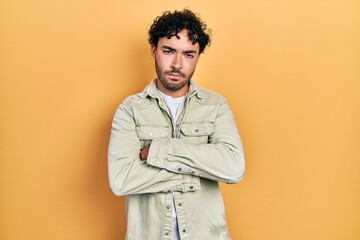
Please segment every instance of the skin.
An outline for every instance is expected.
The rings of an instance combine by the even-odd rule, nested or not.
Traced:
[[[167,95],[175,98],[183,96],[187,94],[189,87],[189,82],[196,68],[196,65],[200,56],[200,47],[198,43],[193,44],[191,40],[188,37],[188,30],[184,29],[175,36],[174,36],[169,39],[165,37],[159,39],[157,46],[151,45],[151,53],[155,61],[155,67],[158,77],[156,81],[156,85],[159,90]],[[146,161],[150,146],[150,144],[140,151],[139,157],[142,161]]]

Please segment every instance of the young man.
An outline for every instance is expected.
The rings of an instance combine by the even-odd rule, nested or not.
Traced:
[[[229,239],[223,202],[218,182],[237,183],[242,179],[244,172],[244,161],[242,145],[230,108],[223,97],[213,92],[197,86],[191,78],[194,72],[201,53],[210,42],[210,36],[206,32],[206,24],[189,9],[178,12],[166,12],[155,20],[149,31],[149,41],[156,68],[157,78],[148,85],[143,92],[127,97],[117,109],[113,120],[109,150],[109,180],[112,191],[118,196],[126,195],[127,230],[126,239],[131,240],[190,239],[194,240]]]

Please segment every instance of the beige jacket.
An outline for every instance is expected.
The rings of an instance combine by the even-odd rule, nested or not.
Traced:
[[[245,165],[242,144],[230,108],[223,97],[211,91],[201,88],[191,81],[189,91],[180,109],[180,114],[177,120],[176,126],[173,126],[170,112],[157,90],[154,80],[142,92],[131,96],[125,99],[117,109],[113,120],[108,155],[109,180],[111,188],[115,195],[126,195],[127,230],[126,239],[131,240],[150,240],[171,239],[172,200],[175,202],[181,240],[196,240],[229,239],[223,202],[218,182],[237,183],[242,179]],[[151,143],[147,162],[141,161],[138,156],[141,148]]]

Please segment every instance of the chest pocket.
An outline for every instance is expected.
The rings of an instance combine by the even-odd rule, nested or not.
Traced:
[[[138,137],[141,141],[142,147],[144,147],[150,144],[153,139],[158,138],[165,138],[170,137],[170,130],[168,126],[137,126],[136,128],[136,132]]]
[[[208,122],[200,122],[198,123],[184,123],[181,128],[181,137],[180,137],[184,142],[194,144],[207,144],[209,139],[209,135],[213,133],[214,129],[214,125],[212,123]]]

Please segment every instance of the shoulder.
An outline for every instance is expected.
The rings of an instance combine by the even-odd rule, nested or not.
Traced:
[[[226,98],[222,95],[214,91],[200,86],[196,86],[196,92],[197,90],[196,96],[197,94],[198,99],[200,99],[204,102],[209,103],[214,103],[218,104],[226,102]]]
[[[150,102],[148,97],[144,96],[144,94],[142,93],[136,93],[138,94],[134,94],[127,97],[122,101],[118,107],[118,108],[131,109],[135,107],[138,108],[146,108]]]

